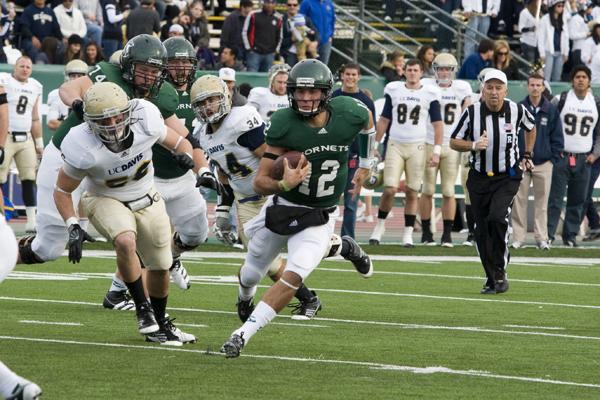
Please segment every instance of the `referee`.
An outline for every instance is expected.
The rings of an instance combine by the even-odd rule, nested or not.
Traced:
[[[467,181],[475,224],[475,236],[477,249],[487,277],[485,285],[481,291],[482,294],[493,294],[506,292],[509,288],[506,272],[509,260],[508,239],[508,220],[514,196],[518,191],[524,169],[533,170],[532,153],[536,135],[534,118],[522,105],[506,99],[507,89],[507,77],[501,70],[493,69],[485,74],[481,101],[468,106],[452,134],[450,145],[452,149],[463,152],[471,150],[470,169]],[[525,151],[522,158],[519,153],[518,138],[519,129],[525,130]]]

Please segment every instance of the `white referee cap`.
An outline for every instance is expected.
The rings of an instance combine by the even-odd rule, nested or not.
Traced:
[[[485,83],[493,79],[500,80],[502,83],[507,84],[507,78],[505,73],[497,69],[492,69],[486,73],[483,82]]]

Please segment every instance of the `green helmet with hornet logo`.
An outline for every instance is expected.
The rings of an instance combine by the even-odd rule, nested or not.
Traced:
[[[320,61],[313,59],[307,59],[299,62],[290,70],[288,78],[287,87],[288,98],[292,109],[303,116],[307,117],[311,117],[321,112],[329,101],[331,97],[333,84],[333,75],[327,66]],[[295,93],[297,88],[316,88],[321,89],[321,95],[319,99],[314,101],[310,109],[303,109],[299,108],[298,103],[295,97]]]
[[[145,34],[141,34],[129,40],[125,46],[121,55],[121,68],[123,78],[133,86],[138,95],[145,97],[155,97],[158,93],[167,73],[167,51],[159,39],[151,35]],[[149,73],[146,71],[137,71],[140,65],[157,68],[156,73]]]
[[[169,80],[177,86],[179,86],[190,83],[194,78],[197,67],[198,61],[194,47],[188,40],[183,37],[171,37],[164,41],[163,44],[167,52],[167,67],[169,71]]]

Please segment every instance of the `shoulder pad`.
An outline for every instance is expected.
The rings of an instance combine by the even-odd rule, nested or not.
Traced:
[[[86,136],[92,133],[88,131],[87,124],[84,123],[71,128],[68,135],[66,136],[61,145],[62,158],[69,164],[74,167],[79,169],[86,170],[92,167],[95,163],[95,150],[92,145],[94,141],[88,139]]]
[[[255,128],[263,124],[264,122],[262,118],[258,112],[253,106],[249,105],[243,105],[245,106],[233,107],[230,113],[227,118],[226,122],[228,126],[234,127],[241,132],[246,132]]]
[[[290,107],[285,109],[281,109],[272,114],[270,119],[265,129],[265,135],[267,138],[280,139],[286,136],[289,126],[291,119],[296,119],[295,113]]]
[[[43,89],[43,85],[37,80],[35,78],[31,78],[30,76],[29,81],[37,88],[35,89],[39,90],[39,94],[41,94]]]
[[[133,99],[132,104],[131,119],[132,123],[139,123],[142,128],[143,133],[152,136],[164,125],[164,120],[157,106],[148,100],[142,99]]]
[[[367,106],[361,101],[349,96],[339,96],[334,98],[329,102],[333,112],[342,114],[344,119],[350,122],[365,126],[368,120],[369,110]]]
[[[395,81],[388,83],[384,88],[384,94],[388,94],[393,91],[396,90],[404,85],[404,83],[400,81]]]
[[[170,83],[164,82],[161,86],[160,90],[158,94],[152,101],[159,109],[161,113],[164,118],[168,118],[174,114],[177,108],[179,102],[179,98],[178,94],[176,90]]]

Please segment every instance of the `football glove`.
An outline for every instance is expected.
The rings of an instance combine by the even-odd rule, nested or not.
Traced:
[[[204,168],[200,168],[196,184],[196,187],[203,187],[208,188],[214,190],[219,194],[219,183],[215,175],[207,168],[203,167]]]
[[[237,235],[232,226],[230,222],[230,212],[229,214],[230,207],[226,206],[219,206],[216,210],[215,228],[214,228],[217,239],[228,245],[233,246],[237,241]]]
[[[174,152],[173,157],[178,166],[179,166],[183,169],[188,170],[193,169],[195,165],[192,156],[186,153],[175,153]]]
[[[68,233],[69,237],[67,246],[68,248],[68,258],[70,262],[74,263],[79,263],[82,257],[82,247],[84,241],[95,242],[95,239],[91,237],[88,233],[83,230],[79,224],[71,224],[68,229]]]
[[[77,99],[72,102],[71,107],[72,110],[80,120],[83,120],[84,114],[84,104],[82,100]]]

